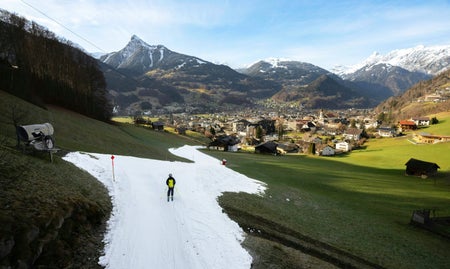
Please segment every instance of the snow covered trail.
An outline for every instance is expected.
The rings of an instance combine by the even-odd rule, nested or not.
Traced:
[[[108,231],[104,240],[106,244],[104,256],[101,257],[99,263],[109,269],[143,268],[250,268],[252,258],[240,244],[244,235],[240,227],[223,213],[216,198],[225,191],[256,193],[262,193],[265,188],[264,184],[236,172],[220,164],[220,161],[198,151],[196,147],[185,146],[170,150],[173,154],[195,161],[191,163],[162,161],[125,156],[114,156],[114,181],[113,179],[111,155],[75,152],[67,154],[64,159],[89,172],[106,186],[112,198],[113,212],[108,224]],[[171,172],[176,180],[174,202],[167,202],[165,181]]]

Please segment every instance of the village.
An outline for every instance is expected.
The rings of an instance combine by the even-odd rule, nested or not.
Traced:
[[[194,132],[210,139],[207,148],[232,152],[243,151],[276,155],[289,154],[306,154],[324,156],[333,156],[338,154],[347,153],[362,146],[367,139],[371,139],[402,136],[407,132],[411,132],[411,143],[426,143],[430,144],[450,141],[450,136],[431,134],[422,131],[435,120],[428,117],[418,117],[402,120],[396,124],[384,125],[371,110],[363,109],[348,109],[350,110],[329,111],[319,110],[300,113],[286,113],[253,111],[249,110],[233,113],[224,113],[196,115],[190,115],[186,113],[160,115],[157,120],[152,121],[141,116],[134,116],[134,123],[147,125],[156,130],[172,130],[181,135],[185,135],[189,132]]]

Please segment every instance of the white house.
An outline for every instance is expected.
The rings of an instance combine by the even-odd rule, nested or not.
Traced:
[[[430,124],[430,118],[428,117],[414,117],[416,118],[411,118],[411,120],[415,122],[417,126],[429,126]]]
[[[381,127],[379,128],[378,129],[378,135],[380,135],[382,137],[393,137],[397,135],[396,132],[397,131],[393,128],[387,127]]]
[[[347,142],[343,141],[345,142],[339,142],[335,144],[336,150],[343,150],[341,151],[345,152],[351,151],[351,145]]]

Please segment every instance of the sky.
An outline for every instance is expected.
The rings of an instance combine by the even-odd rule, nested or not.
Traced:
[[[132,35],[136,35],[150,45],[163,45],[172,51],[198,57],[204,60],[218,64],[225,64],[233,68],[242,68],[263,59],[274,58],[287,59],[311,63],[329,70],[338,65],[350,66],[362,62],[374,52],[385,54],[396,49],[403,49],[418,46],[450,45],[450,0],[400,0],[396,1],[378,0],[243,0],[45,0],[1,0],[0,8],[13,12],[46,27],[59,36],[78,44],[88,52],[101,52],[106,53],[118,51],[127,45]]]
[[[102,154],[75,152],[67,154],[64,159],[89,173],[105,185],[111,197],[113,206],[112,214],[107,224],[107,232],[104,238],[105,246],[104,253],[97,262],[107,269],[121,269],[125,268],[144,269],[150,268],[171,269],[175,268],[196,269],[224,268],[246,269],[251,267],[252,257],[241,245],[245,237],[244,231],[222,211],[216,198],[224,192],[245,192],[264,196],[265,184],[238,173],[221,164],[219,160],[202,153],[192,146],[185,146],[169,150],[172,153],[195,162],[175,162],[146,159],[129,156],[115,156],[113,164],[110,154]],[[165,182],[170,172],[176,178],[174,201],[168,202],[166,198],[166,187]],[[266,199],[272,199],[269,195]]]

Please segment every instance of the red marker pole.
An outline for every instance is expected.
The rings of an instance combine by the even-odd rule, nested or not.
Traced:
[[[112,164],[112,169],[113,181],[115,181],[114,168],[114,160],[115,156],[113,155],[111,156]]]

